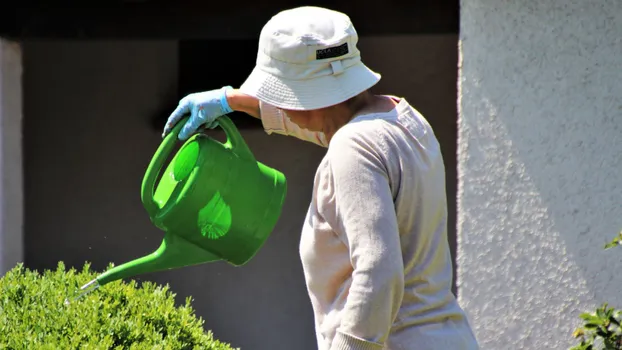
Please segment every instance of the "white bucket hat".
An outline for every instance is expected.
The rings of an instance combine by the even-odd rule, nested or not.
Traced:
[[[263,28],[260,35],[258,53],[255,68],[239,89],[244,93],[255,97],[264,102],[280,108],[294,110],[307,110],[318,109],[334,105],[347,100],[370,88],[380,80],[380,74],[372,71],[362,63],[360,52],[357,47],[358,35],[348,16],[340,12],[318,7],[306,6],[283,11],[272,17]]]

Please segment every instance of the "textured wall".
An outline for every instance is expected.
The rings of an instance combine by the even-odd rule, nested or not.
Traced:
[[[622,308],[620,293],[622,287],[622,251],[602,251],[603,244],[622,229],[622,41],[622,3],[616,0],[546,1],[462,0],[459,144],[459,179],[458,230],[459,238],[459,298],[471,317],[483,349],[564,349],[572,343],[571,332],[578,323],[578,314],[605,301]]]
[[[18,43],[7,41],[0,38],[0,175],[0,276],[15,266],[17,262],[23,261],[23,236],[22,231],[23,217],[22,164],[22,125],[22,86],[21,82],[22,74],[21,48]]]

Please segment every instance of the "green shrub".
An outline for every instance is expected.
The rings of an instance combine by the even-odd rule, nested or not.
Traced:
[[[0,349],[14,350],[61,349],[65,350],[76,349],[133,349],[175,349],[232,350],[230,346],[215,339],[210,331],[204,331],[202,319],[195,316],[188,297],[184,305],[176,307],[173,294],[167,286],[158,286],[150,282],[142,282],[140,288],[135,281],[126,282],[118,281],[104,286],[77,301],[65,305],[64,300],[74,293],[76,289],[95,278],[97,274],[90,270],[90,264],[86,264],[81,271],[67,270],[61,261],[56,271],[46,270],[41,274],[25,268],[20,264],[0,279]]]
[[[622,350],[622,311],[609,306],[607,303],[603,303],[595,312],[586,312],[581,314],[580,317],[583,321],[583,325],[579,327],[574,331],[573,336],[581,341],[579,343],[569,349],[571,350],[594,350],[598,349],[611,350]],[[620,234],[604,246],[605,249],[610,249],[622,245],[622,231]]]

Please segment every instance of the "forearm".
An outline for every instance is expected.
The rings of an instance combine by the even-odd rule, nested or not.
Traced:
[[[345,306],[341,311],[341,322],[332,344],[331,350],[348,350],[352,349],[377,350],[382,349],[386,341],[402,300],[404,285],[403,273],[395,257],[390,255],[396,255],[394,251],[376,257],[373,262],[360,259],[353,273],[352,281]],[[372,252],[366,251],[364,253],[370,254]]]
[[[243,93],[236,89],[231,89],[226,92],[227,101],[232,110],[246,113],[258,119],[262,120],[264,127],[268,133],[275,133],[288,136],[293,136],[302,140],[311,142],[327,148],[327,143],[323,133],[313,132],[302,128],[291,122],[284,112],[275,107],[265,103],[262,104],[257,98]]]
[[[231,89],[226,92],[227,101],[230,107],[235,111],[243,112],[249,115],[258,119],[261,119],[261,115],[260,111],[259,100],[253,96],[247,95],[243,93],[236,89]]]

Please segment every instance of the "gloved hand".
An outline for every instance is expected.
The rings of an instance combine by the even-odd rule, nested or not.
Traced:
[[[190,94],[181,99],[178,106],[172,113],[168,119],[161,137],[165,137],[186,114],[190,114],[189,118],[178,134],[178,139],[182,140],[186,140],[202,126],[209,128],[213,128],[218,125],[217,118],[223,115],[233,112],[229,105],[225,94],[227,90],[232,89],[229,85],[219,89]]]

